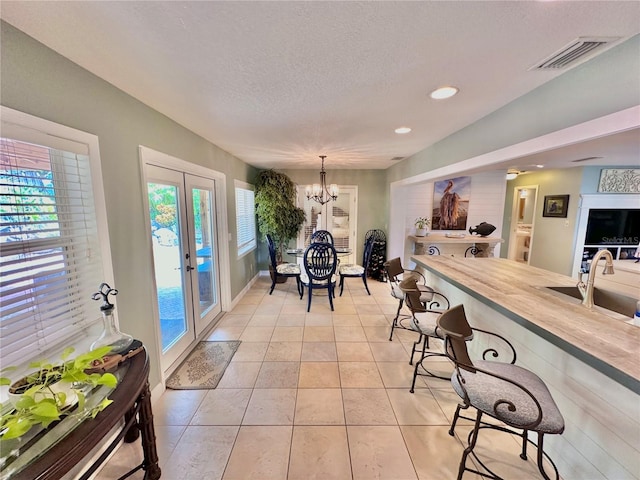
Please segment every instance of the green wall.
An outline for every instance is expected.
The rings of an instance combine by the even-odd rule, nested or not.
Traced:
[[[143,341],[149,350],[152,360],[151,387],[160,382],[158,356],[150,308],[155,301],[152,286],[152,255],[145,231],[145,220],[138,146],[141,145],[226,174],[229,229],[232,234],[230,249],[232,299],[236,296],[250,280],[252,267],[256,264],[255,252],[238,260],[235,251],[235,208],[234,179],[251,182],[258,171],[253,168],[53,51],[6,23],[1,22],[1,80],[0,100],[3,105],[45,119],[97,135],[99,139],[115,284],[119,291],[117,307],[122,329]]]

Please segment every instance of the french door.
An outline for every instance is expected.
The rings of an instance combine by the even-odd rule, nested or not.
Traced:
[[[356,259],[361,252],[357,252],[356,240],[357,236],[357,186],[339,186],[339,194],[337,200],[321,205],[313,200],[308,200],[303,190],[299,188],[299,203],[305,212],[306,218],[298,238],[298,248],[304,248],[309,245],[310,235],[317,230],[327,230],[331,232],[334,239],[334,243],[336,247],[352,249],[352,254],[347,257],[341,257],[341,263],[357,263]]]
[[[215,215],[215,184],[214,180],[152,165],[145,165],[154,262],[156,291],[162,350],[161,362],[163,370],[167,370],[221,311],[218,263],[217,237]]]

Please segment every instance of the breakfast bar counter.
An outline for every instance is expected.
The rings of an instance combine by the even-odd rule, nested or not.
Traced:
[[[576,279],[502,258],[470,258],[430,255],[413,255],[412,259],[424,273],[430,286],[447,296],[452,305],[463,304],[472,326],[501,334],[513,344],[517,353],[516,363],[536,373],[548,386],[565,420],[564,434],[550,437],[545,443],[545,449],[557,463],[562,479],[640,479],[640,327],[628,324],[630,317],[596,307],[588,309],[578,300],[544,287],[576,287]],[[595,288],[602,277],[603,262],[596,269]]]
[[[502,258],[459,258],[422,255],[412,257],[416,264],[459,288],[468,294],[573,355],[634,391],[640,394],[640,328],[626,323],[619,314],[608,315],[598,308],[588,309],[571,297],[563,298],[543,288],[550,286],[576,286],[576,279]],[[602,263],[598,267],[598,276],[601,276]],[[598,288],[598,277],[594,283]]]

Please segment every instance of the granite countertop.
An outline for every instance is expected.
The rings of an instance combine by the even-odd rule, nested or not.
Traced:
[[[462,289],[560,347],[572,352],[602,372],[617,379],[622,383],[636,392],[640,391],[640,327],[628,324],[622,319],[603,313],[597,309],[587,309],[576,300],[563,298],[542,288],[548,286],[576,286],[576,280],[570,277],[502,258],[468,258],[422,255],[411,257],[416,263]]]

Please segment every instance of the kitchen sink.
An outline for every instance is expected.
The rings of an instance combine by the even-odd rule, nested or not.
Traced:
[[[606,290],[595,287],[593,293],[594,305],[603,309],[615,312],[626,317],[633,318],[635,311],[637,299]],[[552,286],[544,288],[582,301],[582,295],[576,286]]]

